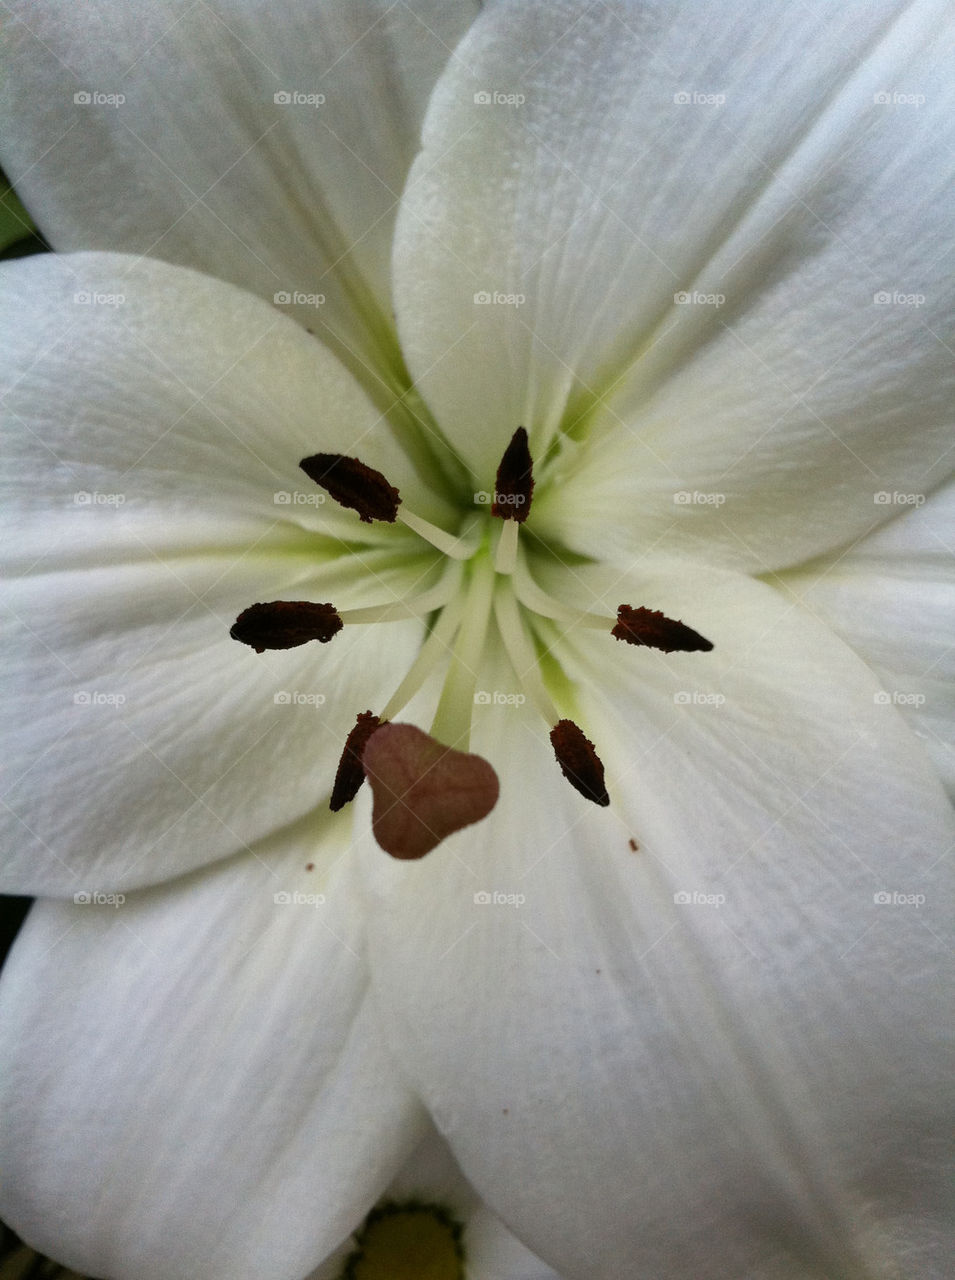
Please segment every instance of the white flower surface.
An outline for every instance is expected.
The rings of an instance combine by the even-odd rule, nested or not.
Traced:
[[[0,983],[2,1214],[29,1243],[87,1274],[119,1280],[290,1280],[333,1275],[368,1210],[386,1193],[445,1200],[462,1217],[468,1280],[767,1280],[943,1276],[948,1247],[941,1143],[948,1112],[944,1009],[952,726],[951,283],[945,276],[952,107],[939,4],[498,4],[401,3],[70,5],[14,3],[6,34],[5,168],[57,252],[2,267],[7,752],[3,888],[38,896]],[[382,712],[404,688],[400,719],[491,762],[501,785],[494,810],[413,863],[390,859],[373,837],[370,787],[337,814],[327,807],[339,758],[358,712]],[[333,601],[346,626],[331,642],[255,654],[228,634],[245,607],[270,600]],[[299,461],[317,453],[358,457],[398,488],[412,523],[365,523],[304,476]],[[594,805],[562,777],[550,743],[551,711],[578,724],[603,761],[610,805]],[[620,645],[609,632],[621,602],[681,619],[713,644],[708,653]],[[527,428],[535,485],[526,522],[496,520],[485,500],[517,428]],[[402,605],[405,616],[373,622],[349,611]]]

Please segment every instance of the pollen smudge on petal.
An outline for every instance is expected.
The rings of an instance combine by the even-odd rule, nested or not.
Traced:
[[[628,605],[619,605],[617,615],[617,622],[611,633],[615,638],[632,644],[655,648],[667,653],[675,651],[691,652],[713,650],[713,644],[698,633],[678,620],[669,619],[661,612],[642,607],[635,609]]]
[[[601,806],[607,806],[610,802],[604,781],[604,767],[596,753],[594,745],[574,722],[568,719],[561,719],[551,731],[550,738],[558,763],[565,778],[583,796]]]
[[[398,489],[390,485],[382,473],[364,464],[358,459],[339,454],[321,453],[302,459],[299,465],[312,480],[327,491],[336,502],[345,507],[356,510],[363,522],[371,523],[376,520],[394,523],[401,500]]]
[[[304,601],[277,601],[253,604],[239,615],[229,632],[232,638],[252,647],[259,653],[269,649],[288,649],[302,645],[312,640],[327,643],[343,628],[343,622],[332,603],[315,603]]]
[[[451,749],[411,724],[385,724],[370,736],[361,761],[374,796],[373,829],[378,844],[395,859],[412,860],[424,856],[451,834],[486,817],[498,800],[499,784],[496,772],[483,757]]]
[[[349,733],[340,759],[333,786],[329,807],[331,811],[337,812],[353,799],[364,781],[365,776],[362,766],[362,757],[367,741],[379,726],[379,717],[369,710],[358,715],[355,725]]]
[[[527,430],[523,427],[518,427],[505,451],[497,472],[494,499],[491,509],[491,515],[505,519],[510,519],[523,524],[529,514],[534,484],[532,477],[532,460],[529,448]]]

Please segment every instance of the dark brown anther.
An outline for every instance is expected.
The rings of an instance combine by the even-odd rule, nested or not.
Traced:
[[[379,727],[379,717],[369,710],[358,715],[355,725],[348,735],[339,763],[332,791],[329,808],[336,813],[354,798],[365,779],[362,763],[362,759],[365,746],[372,733]]]
[[[401,500],[398,489],[390,485],[382,473],[367,466],[358,459],[338,454],[321,453],[302,459],[299,465],[312,480],[327,491],[336,502],[345,507],[356,510],[363,522],[371,523],[376,520],[394,523]]]
[[[604,767],[595,750],[594,745],[574,722],[568,719],[561,719],[551,731],[550,737],[560,769],[567,780],[584,797],[601,806],[608,806],[610,801],[604,782]]]
[[[511,519],[522,524],[528,517],[534,485],[532,477],[532,460],[529,448],[527,431],[520,426],[515,432],[503,455],[496,477],[494,498],[490,514],[503,519]]]
[[[675,651],[691,652],[712,650],[714,644],[681,622],[667,618],[662,612],[640,607],[635,609],[628,605],[620,605],[617,614],[617,622],[611,633],[615,638],[632,644],[655,648],[667,653]]]
[[[252,647],[259,653],[269,649],[288,649],[302,645],[312,640],[327,643],[343,628],[343,621],[332,604],[300,601],[278,601],[267,603],[257,603],[244,610],[229,631],[232,638]]]

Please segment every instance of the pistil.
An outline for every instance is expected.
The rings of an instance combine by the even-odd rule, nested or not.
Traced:
[[[462,622],[452,656],[452,660],[432,726],[434,736],[465,751],[469,744],[475,692],[494,594],[494,570],[486,553],[475,558]]]

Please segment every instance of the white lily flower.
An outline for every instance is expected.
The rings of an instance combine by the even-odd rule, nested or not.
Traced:
[[[946,1254],[940,1140],[945,1112],[943,860],[954,826],[937,770],[950,718],[934,698],[951,608],[944,556],[952,366],[941,273],[952,90],[940,66],[941,4],[677,5],[497,4],[476,18],[462,5],[387,4],[69,6],[13,4],[6,168],[59,254],[4,268],[3,402],[11,457],[8,612],[14,686],[5,888],[39,895],[0,984],[3,1214],[30,1244],[91,1275],[134,1280],[332,1276],[370,1209],[389,1188],[458,1206],[468,1280],[557,1274],[570,1280],[940,1276]],[[498,774],[499,797],[419,860],[391,859],[369,786],[336,813],[328,805],[343,744],[365,710],[482,757]],[[399,519],[365,521],[301,473],[318,454],[323,483],[355,456],[400,492]],[[331,601],[345,626],[325,644],[300,643],[304,609],[237,644],[228,633],[249,605]],[[610,635],[620,605],[661,612],[654,647],[621,645]],[[379,806],[395,762],[393,725],[372,735],[365,764]]]

